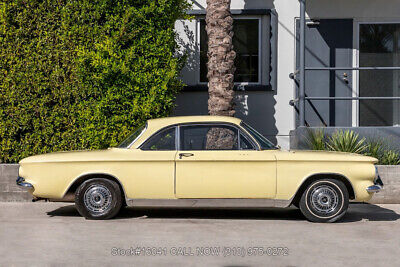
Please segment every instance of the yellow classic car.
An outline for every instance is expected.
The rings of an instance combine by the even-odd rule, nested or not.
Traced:
[[[59,152],[28,157],[20,161],[19,175],[17,184],[28,188],[35,200],[44,199],[52,201],[74,201],[80,214],[88,219],[108,219],[116,216],[123,206],[182,207],[239,207],[243,208],[286,207],[292,205],[298,207],[307,219],[314,222],[334,222],[344,215],[348,207],[349,200],[366,202],[384,186],[374,165],[378,160],[370,157],[347,153],[312,151],[285,151],[275,146],[261,134],[238,118],[217,116],[188,116],[186,117],[173,117],[149,120],[130,135],[118,146],[104,150],[63,152]]]

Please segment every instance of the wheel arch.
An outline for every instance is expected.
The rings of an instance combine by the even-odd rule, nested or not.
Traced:
[[[347,177],[341,174],[337,173],[317,173],[311,175],[304,179],[304,180],[292,199],[290,205],[293,204],[298,204],[302,195],[302,194],[307,187],[313,182],[317,180],[319,180],[323,178],[330,178],[338,180],[342,182],[343,182],[347,189],[349,194],[349,199],[355,199],[355,192],[353,186],[350,181]]]
[[[111,180],[117,183],[120,189],[123,196],[122,197],[124,204],[126,203],[126,195],[125,190],[121,182],[116,176],[106,173],[86,173],[76,177],[65,192],[63,196],[64,199],[68,194],[74,194],[79,186],[84,182],[90,179],[95,178],[101,178]]]

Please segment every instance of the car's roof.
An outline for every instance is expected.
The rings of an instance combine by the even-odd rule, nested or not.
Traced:
[[[175,124],[188,123],[212,122],[224,122],[236,124],[240,124],[241,120],[237,118],[225,116],[212,116],[207,115],[203,116],[185,116],[169,117],[149,120],[148,123],[154,125],[152,126],[161,127]]]

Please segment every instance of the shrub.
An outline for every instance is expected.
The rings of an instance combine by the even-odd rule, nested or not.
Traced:
[[[328,137],[327,147],[331,150],[333,151],[337,151],[355,153],[361,153],[365,151],[366,147],[365,142],[365,138],[360,139],[358,134],[357,134],[352,131],[344,131],[340,130],[332,134],[332,136]]]
[[[375,139],[371,139],[366,142],[366,146],[364,154],[368,156],[370,156],[379,159],[381,158],[384,151],[385,147],[382,141]]]
[[[382,156],[379,160],[381,165],[400,165],[400,156],[398,152],[390,150],[385,150],[382,155]]]
[[[364,138],[359,139],[359,135],[351,131],[337,131],[330,137],[325,135],[323,129],[319,129],[314,131],[309,130],[306,141],[311,149],[316,150],[326,150],[357,153],[376,158],[380,161],[378,164],[385,165],[400,165],[400,152],[390,149],[388,145],[385,141],[377,139],[371,139],[367,140]]]
[[[314,131],[312,130],[308,130],[308,138],[306,138],[306,141],[310,148],[310,149],[315,150],[326,150],[326,145],[325,134],[323,129],[318,129]]]
[[[173,27],[176,19],[185,17],[184,11],[188,8],[187,0],[56,0],[43,1],[39,0],[11,0],[0,2],[0,160],[6,162],[14,162],[29,155],[62,150],[107,148],[116,144],[138,125],[150,118],[166,116],[173,106],[175,96],[182,86],[178,76],[185,57],[177,56],[176,34]]]

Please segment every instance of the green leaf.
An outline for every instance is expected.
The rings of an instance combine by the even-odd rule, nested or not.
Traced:
[[[51,0],[47,1],[33,0],[27,1],[12,0],[0,2],[0,162],[16,162],[22,158],[30,155],[62,150],[89,149],[105,148],[116,144],[138,125],[150,118],[167,116],[174,105],[175,97],[184,84],[178,78],[185,56],[179,56],[174,24],[177,19],[188,18],[184,12],[190,7],[186,0],[145,0],[141,1],[87,0]]]

